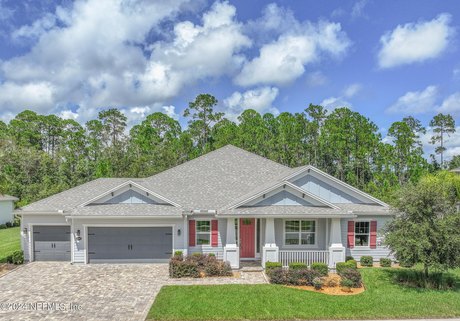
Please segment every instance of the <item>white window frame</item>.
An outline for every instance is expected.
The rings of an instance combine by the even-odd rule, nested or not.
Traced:
[[[313,248],[317,247],[318,237],[318,220],[316,219],[298,219],[292,218],[294,219],[284,219],[283,222],[283,246],[289,248],[289,247],[296,248]],[[301,242],[301,233],[302,235],[301,226],[301,221],[310,221],[315,222],[315,232],[302,232],[305,233],[312,233],[316,236],[314,237],[315,241],[313,244],[300,244]],[[290,233],[298,233],[299,235],[299,244],[286,244],[286,222],[288,221],[299,221],[299,232],[287,232]]]
[[[212,235],[212,224],[211,220],[207,219],[202,219],[198,220],[195,220],[195,246],[211,246],[212,240],[211,241]],[[209,222],[209,232],[204,232],[198,231],[198,222]],[[209,243],[207,244],[198,244],[198,234],[204,235],[207,234],[209,235]]]
[[[370,235],[371,225],[371,221],[367,220],[355,220],[354,223],[354,231],[353,229],[354,235],[353,233],[354,241],[354,248],[366,249],[370,249]],[[367,233],[356,233],[356,223],[368,223],[369,228]],[[368,245],[357,245],[356,240],[356,236],[357,234],[360,235],[367,235],[368,237]]]

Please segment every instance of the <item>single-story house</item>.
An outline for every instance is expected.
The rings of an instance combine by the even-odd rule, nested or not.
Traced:
[[[0,224],[4,224],[8,222],[13,222],[14,220],[13,209],[14,211],[14,202],[19,200],[18,199],[18,198],[8,195],[2,194],[0,194]]]
[[[228,144],[227,146],[147,178],[100,178],[28,205],[15,212],[22,216],[22,245],[26,260],[65,260],[73,263],[122,262],[165,262],[176,250],[185,253],[213,253],[219,258],[230,262],[233,268],[238,268],[242,260],[259,260],[264,267],[266,261],[280,261],[285,265],[292,261],[325,262],[332,267],[350,254],[358,260],[362,255],[371,255],[376,259],[390,256],[390,251],[381,244],[381,230],[392,217],[387,204],[310,165],[290,168]]]

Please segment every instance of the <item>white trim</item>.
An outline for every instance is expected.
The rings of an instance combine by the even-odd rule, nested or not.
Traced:
[[[78,215],[72,216],[66,216],[66,218],[70,218],[74,220],[77,219],[129,219],[127,220],[136,219],[182,219],[183,217],[182,215],[168,216],[164,215],[150,216],[141,216],[119,215],[105,215],[107,216],[99,215]]]
[[[72,228],[73,224],[63,223],[29,223],[30,240],[29,245],[29,261],[31,262],[35,261],[34,239],[33,234],[33,227],[36,226],[68,226],[70,227],[71,235],[70,241],[71,251],[71,258],[70,263],[74,262],[73,261],[73,251],[72,234]]]
[[[350,250],[356,249],[360,250],[358,249],[366,250],[371,249],[370,246],[371,225],[371,220],[367,219],[358,219],[353,221],[354,223],[354,228],[353,232],[354,240],[354,247]],[[369,225],[369,232],[367,233],[368,237],[368,244],[367,246],[363,245],[365,246],[356,245],[356,234],[363,235],[367,234],[365,233],[356,233],[356,223],[359,222],[367,222]]]
[[[302,218],[300,219],[283,219],[283,227],[282,225],[283,231],[283,248],[290,248],[294,249],[305,248],[316,248],[318,245],[318,219],[308,219]],[[292,244],[286,244],[285,239],[286,241],[286,221],[314,221],[315,223],[315,232],[313,232],[315,236],[315,240],[314,244],[300,244],[301,242],[301,238],[300,238],[299,239],[299,243],[298,245]],[[300,222],[299,228],[299,232],[287,232],[290,233],[298,233],[300,237],[301,235],[302,231],[301,228],[301,224]],[[313,233],[311,232],[303,232],[304,233]]]
[[[212,219],[200,218],[198,219],[194,219],[195,223],[195,247],[204,247],[202,246],[209,247],[207,246],[212,247]],[[199,221],[204,222],[202,221],[209,222],[209,233],[208,231],[209,237],[209,244],[198,244],[198,239],[197,222],[200,222]],[[200,232],[200,234],[205,234],[208,232]]]
[[[317,196],[312,193],[302,189],[290,182],[286,181],[282,181],[251,196],[242,201],[239,201],[238,203],[227,206],[226,209],[234,209],[252,201],[260,197],[281,187],[285,190],[285,186],[289,187],[297,192],[305,195],[321,204],[322,204],[334,209],[340,210],[341,209],[337,206]]]
[[[95,197],[94,198],[79,205],[76,207],[82,207],[92,203],[103,197],[108,195],[112,192],[131,184],[131,185],[136,187],[144,191],[149,193],[153,196],[158,198],[176,207],[181,207],[180,205],[170,200],[165,197],[146,188],[130,180],[129,180]]]
[[[84,261],[85,264],[89,264],[88,261],[88,244],[88,228],[91,227],[171,227],[172,229],[172,253],[174,253],[175,249],[174,239],[175,237],[174,233],[176,233],[176,224],[82,224],[84,231],[85,235],[84,236],[85,245],[84,256],[85,260]]]
[[[311,165],[306,165],[308,166],[304,167],[297,171],[283,178],[286,180],[289,180],[295,177],[298,178],[301,178],[296,176],[298,176],[309,170],[316,172],[316,173],[325,177],[342,186],[352,190],[352,191],[381,205],[385,207],[389,207],[390,206],[386,203],[360,190],[338,179],[333,176],[326,173]]]

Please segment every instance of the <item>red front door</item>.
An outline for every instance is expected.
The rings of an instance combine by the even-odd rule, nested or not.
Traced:
[[[255,258],[255,218],[247,219],[241,218],[240,221],[240,258]]]

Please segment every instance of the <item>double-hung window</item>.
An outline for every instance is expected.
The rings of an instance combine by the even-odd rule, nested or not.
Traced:
[[[366,221],[356,221],[355,224],[355,246],[369,246],[370,232],[370,222]]]
[[[207,221],[196,221],[196,244],[199,245],[208,245],[210,244],[211,236],[211,223],[208,219]]]
[[[316,221],[312,220],[286,220],[284,228],[285,228],[285,245],[316,245]]]

